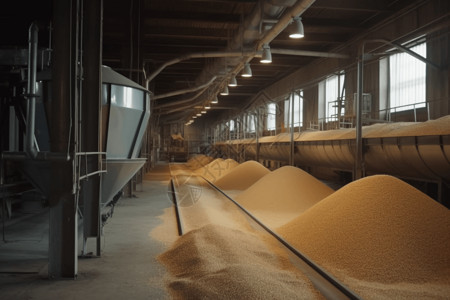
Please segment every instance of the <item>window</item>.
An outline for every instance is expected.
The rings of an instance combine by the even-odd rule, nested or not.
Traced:
[[[293,113],[294,113],[293,120],[293,126],[295,127],[299,127],[303,126],[303,91],[301,90],[293,93],[292,97],[291,99],[291,96],[289,99],[285,100],[284,119],[284,123],[286,128],[290,128],[292,124],[291,101],[293,97],[293,106],[294,104]]]
[[[390,78],[389,87],[389,98],[391,111],[400,111],[409,110],[414,108],[425,107],[426,87],[426,64],[406,53],[399,53],[389,56],[389,74]],[[423,43],[409,49],[426,58],[426,44]]]
[[[274,103],[269,103],[267,107],[267,130],[275,130],[276,128],[276,104]]]
[[[234,120],[230,120],[230,121],[226,123],[226,124],[229,129],[229,131],[234,131],[235,127],[234,129],[235,126],[233,125],[235,125]]]
[[[343,97],[345,75],[342,70],[341,74],[331,76],[319,83],[319,119],[325,119],[331,121],[337,120],[338,115],[344,115],[343,106],[339,107],[339,104]],[[335,108],[337,107],[341,108],[338,110]]]
[[[250,112],[247,116],[247,124],[246,131],[250,133],[252,133],[256,132],[256,124],[255,115],[251,113]]]

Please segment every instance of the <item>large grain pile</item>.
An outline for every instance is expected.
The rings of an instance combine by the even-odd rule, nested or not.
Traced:
[[[270,172],[266,167],[255,161],[250,160],[243,163],[233,168],[228,172],[213,182],[218,187],[223,190],[245,190],[261,178]]]
[[[306,172],[298,168],[290,166],[284,166],[270,173],[263,177],[234,199],[270,227],[278,227],[288,222],[299,215],[322,199],[330,195],[335,191]]]
[[[388,298],[405,297],[400,288],[392,287],[392,284],[412,284],[433,283],[439,285],[444,294],[450,292],[450,211],[413,187],[398,179],[385,175],[378,175],[364,178],[349,184],[324,199],[295,219],[278,229],[279,233],[289,242],[324,267],[337,275],[345,282],[352,283],[348,276],[366,282],[378,282],[380,286],[373,285],[367,290],[362,283],[352,287],[364,297],[376,298],[372,293],[383,290],[383,284],[388,284],[395,294],[388,294]],[[427,293],[434,292],[423,289]]]
[[[221,158],[217,158],[208,164],[194,171],[196,175],[197,174],[204,177],[205,178],[210,181],[214,181],[225,174],[230,170],[238,165],[238,163],[232,159],[227,159],[225,160]]]
[[[286,269],[280,258],[271,251],[258,235],[248,232],[229,228],[217,225],[207,225],[183,235],[171,248],[157,258],[167,267],[172,276],[168,281],[168,286],[172,296],[177,299],[320,299],[321,297],[314,289],[308,279],[294,270]]]

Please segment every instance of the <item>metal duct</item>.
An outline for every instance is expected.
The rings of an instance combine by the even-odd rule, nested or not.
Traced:
[[[255,49],[259,50],[265,43],[270,43],[273,39],[289,25],[292,20],[292,18],[300,15],[313,4],[316,0],[303,0],[299,1],[286,12],[283,15],[279,20],[258,42]]]
[[[182,61],[191,59],[196,58],[210,58],[233,57],[240,57],[244,55],[254,55],[253,52],[244,53],[241,51],[223,51],[219,52],[205,52],[193,53],[181,56],[166,62],[162,65],[156,70],[147,77],[145,82],[146,90],[150,82],[162,71],[167,67],[178,63]]]
[[[157,100],[163,98],[165,98],[182,94],[198,91],[198,90],[203,89],[211,85],[217,77],[215,76],[213,76],[209,81],[204,84],[194,87],[180,90],[159,95],[153,97],[153,100]]]
[[[345,59],[350,58],[350,56],[346,54],[333,53],[327,52],[310,51],[302,50],[282,49],[275,49],[271,48],[271,52],[274,54],[292,55],[299,56],[311,56],[315,57],[334,58],[340,58]]]
[[[193,96],[179,101],[167,103],[153,107],[154,110],[167,108],[170,107],[174,106],[178,106],[181,104],[185,104],[190,102],[194,100],[200,96],[206,89],[207,88],[204,88]]]
[[[226,66],[231,67],[231,71],[227,69],[227,72],[236,73],[242,69],[244,63],[255,57],[263,44],[271,42],[291,21],[293,17],[300,15],[311,5],[316,1],[314,0],[304,0],[299,2],[292,0],[264,0],[257,3],[252,12],[244,21],[242,26],[230,43],[228,47],[230,51],[211,53],[196,53],[182,56],[167,62],[161,66],[146,79],[146,87],[148,88],[149,82],[155,78],[164,68],[187,59],[196,58],[219,58],[204,68],[200,75],[197,77],[196,82],[204,82],[210,78],[212,74],[220,74]],[[268,31],[264,33],[260,31],[260,25],[264,18],[272,18],[277,19],[282,14],[281,19]],[[252,51],[245,50],[245,47],[251,47]],[[290,7],[288,11],[284,13],[286,7]],[[155,99],[160,98],[160,96],[156,96]],[[180,94],[179,90],[176,94]]]

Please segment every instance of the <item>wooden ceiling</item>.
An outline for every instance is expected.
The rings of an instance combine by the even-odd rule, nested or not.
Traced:
[[[250,0],[103,0],[103,64],[111,67],[141,84],[145,82],[144,77],[154,72],[164,63],[190,53],[207,53],[230,50],[230,46],[240,35],[255,34],[254,32],[240,31],[254,11],[263,2],[286,5],[270,11],[271,16],[261,13],[260,19],[265,20],[258,29],[263,32],[269,26],[282,17],[294,5],[300,1],[292,0],[268,0],[264,1]],[[301,13],[305,34],[303,39],[295,40],[289,38],[285,29],[269,42],[272,49],[304,50],[310,51],[332,52],[381,21],[412,4],[411,0],[316,0]],[[244,78],[237,76],[238,86],[231,88],[229,96],[219,96],[219,104],[208,114],[208,118],[216,118],[225,111],[238,109],[264,88],[317,59],[311,56],[286,55],[273,53],[271,64],[260,64],[258,56],[250,60],[253,78]],[[193,58],[184,60],[164,68],[149,84],[149,88],[156,96],[198,86],[208,78],[208,68],[218,58]],[[1,32],[3,40],[10,44],[26,42],[28,25],[39,15],[47,20],[51,14],[51,1],[33,1],[18,0],[1,3],[0,21],[3,23]],[[216,83],[212,89],[205,90],[199,97],[195,98],[199,91],[161,98],[154,102],[154,114],[169,122],[175,120],[187,120],[195,111],[195,107],[204,104],[203,99],[212,97],[219,90]],[[243,51],[256,45],[243,45],[232,50]],[[229,74],[225,70],[225,74],[209,74],[211,78],[217,75],[221,80]],[[19,36],[17,30],[25,32]]]

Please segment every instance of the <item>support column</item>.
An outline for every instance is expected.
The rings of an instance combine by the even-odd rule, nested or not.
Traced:
[[[89,152],[93,153],[101,151],[100,142],[101,142],[100,125],[101,99],[102,77],[101,73],[102,51],[102,0],[90,0],[84,2],[84,15],[83,54],[84,60],[82,109],[81,132],[81,152]],[[97,238],[96,252],[97,256],[101,256],[101,173],[89,177],[82,182],[83,210],[83,236],[85,243],[90,236]],[[86,173],[91,173],[102,169],[102,155],[91,154],[82,157],[81,161],[87,160],[87,168]]]
[[[355,157],[355,161],[353,173],[353,180],[359,179],[363,177],[363,163],[364,165],[363,158],[362,133],[362,108],[363,86],[363,75],[364,53],[364,46],[362,51],[360,59],[358,60],[357,71],[357,88],[356,111],[356,137],[355,144],[356,142]]]
[[[295,151],[294,142],[294,92],[291,92],[290,97],[290,110],[291,108],[290,114],[291,118],[290,127],[290,154],[289,161],[291,166],[295,165],[294,164],[294,149]]]
[[[58,153],[70,153],[72,158],[67,162],[52,162],[52,175],[53,181],[49,198],[50,207],[49,230],[49,260],[48,273],[50,278],[75,278],[77,274],[77,206],[75,194],[74,161],[75,129],[76,123],[74,111],[78,85],[76,83],[77,68],[78,20],[77,9],[78,11],[78,0],[59,0],[53,2],[53,25],[54,29],[53,36],[52,89],[50,129],[51,151]]]

